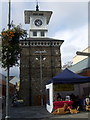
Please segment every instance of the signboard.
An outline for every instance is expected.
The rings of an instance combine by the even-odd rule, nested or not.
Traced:
[[[54,91],[74,91],[74,84],[54,84]]]

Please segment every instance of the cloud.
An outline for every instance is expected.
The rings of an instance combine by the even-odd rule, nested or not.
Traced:
[[[19,67],[14,67],[16,66],[10,68],[10,76],[15,76],[19,78],[20,76],[19,77],[20,73]],[[0,66],[0,73],[6,76],[7,76],[7,70],[3,68]]]
[[[61,47],[62,59],[62,64],[63,64],[69,61],[72,61],[72,59],[76,54],[75,55],[76,51],[81,50],[81,51],[87,47],[88,45],[88,25],[87,24],[83,26],[77,29],[78,28],[76,28],[72,30],[68,29],[61,31],[56,32],[54,36],[53,37],[53,38],[60,39],[62,40],[63,38],[64,42]]]
[[[24,26],[25,25],[24,20],[24,7],[25,9],[24,3],[18,2],[12,2],[11,9],[11,19],[13,20],[14,24],[18,25],[16,24],[22,24]]]
[[[55,2],[57,3],[52,3],[50,8],[48,4],[47,2],[47,7],[48,5],[47,9],[49,7],[49,9],[54,11],[52,16],[51,19],[49,26],[49,33],[51,37],[55,32],[55,30],[57,31],[65,29],[71,29],[71,30],[75,28],[81,27],[82,26],[86,23],[88,22],[88,3],[77,3],[79,2],[71,3],[66,2],[68,3],[59,3]]]

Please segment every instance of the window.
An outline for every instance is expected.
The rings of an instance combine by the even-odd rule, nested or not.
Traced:
[[[37,32],[35,30],[33,33],[33,36],[37,36]]]
[[[37,13],[33,13],[33,15],[37,16],[38,14]]]
[[[45,36],[45,34],[42,30],[41,35],[41,36]]]

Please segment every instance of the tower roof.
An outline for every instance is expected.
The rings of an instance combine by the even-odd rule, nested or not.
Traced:
[[[33,16],[31,15],[36,16],[46,16],[47,20],[47,25],[49,22],[50,18],[52,14],[52,11],[32,11],[26,10],[24,11],[25,19],[25,24],[30,24],[30,16]]]

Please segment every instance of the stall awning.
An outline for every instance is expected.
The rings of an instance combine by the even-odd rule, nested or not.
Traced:
[[[71,83],[74,84],[78,83],[76,84],[81,83],[85,83],[90,82],[90,77],[85,76],[81,76],[75,73],[74,73],[68,69],[66,68],[65,70],[56,76],[52,78],[52,79],[47,82],[48,85],[50,83],[59,84],[57,83],[62,84],[66,84],[64,83],[69,84]]]

